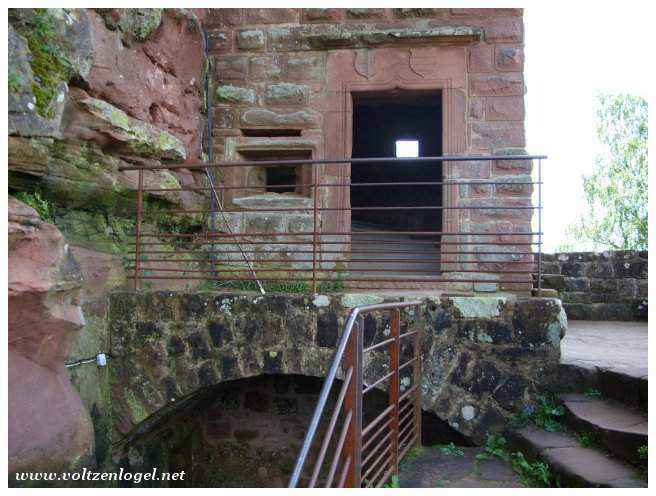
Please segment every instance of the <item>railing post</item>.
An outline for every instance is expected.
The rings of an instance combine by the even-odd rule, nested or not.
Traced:
[[[390,311],[391,317],[391,336],[394,340],[390,344],[390,368],[393,373],[390,383],[389,396],[389,405],[393,407],[391,411],[391,445],[390,468],[392,474],[398,475],[399,471],[399,445],[400,441],[399,436],[399,403],[400,381],[399,376],[400,354],[400,313],[399,309],[394,309]]]
[[[414,395],[414,417],[416,441],[416,446],[421,448],[421,427],[422,417],[421,400],[422,396],[421,383],[422,364],[421,361],[421,349],[422,331],[420,327],[416,335],[415,333],[414,356],[415,361],[413,367],[413,385],[417,385]],[[417,310],[419,313],[420,309],[418,306]]]
[[[354,372],[346,396],[344,406],[344,413],[353,412],[349,429],[347,434],[343,456],[344,461],[350,457],[352,461],[346,481],[346,487],[361,487],[362,432],[362,396],[363,372],[362,368],[363,344],[363,320],[360,315],[353,328],[345,354],[345,370],[353,365]]]
[[[313,174],[313,241],[312,286],[312,294],[317,294],[316,273],[317,253],[318,231],[318,201],[319,197],[318,190],[318,166],[312,166]]]
[[[538,273],[538,296],[543,296],[539,293],[541,293],[542,281],[541,282],[542,274],[542,160],[538,158],[538,261],[537,265]]]
[[[140,290],[140,276],[141,254],[141,227],[142,219],[143,197],[143,169],[140,168],[138,172],[137,206],[136,221],[135,244],[135,259],[134,282],[134,290]]]

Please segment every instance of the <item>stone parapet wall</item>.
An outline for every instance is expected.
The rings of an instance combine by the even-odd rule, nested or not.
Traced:
[[[321,295],[316,296],[154,292],[148,293],[117,292],[112,295],[109,310],[113,360],[110,365],[113,412],[112,429],[115,443],[145,431],[164,412],[184,403],[185,399],[199,391],[223,382],[266,374],[294,374],[324,378],[332,361],[336,346],[351,308],[358,305],[402,300],[403,297],[349,294]],[[424,298],[419,312],[414,308],[402,311],[402,329],[421,329],[424,333],[421,344],[423,408],[434,413],[462,434],[483,443],[488,429],[501,429],[509,417],[530,403],[536,392],[551,385],[560,359],[560,341],[566,330],[566,318],[559,300],[547,298],[491,297],[468,297]],[[382,341],[389,332],[389,317],[384,312],[366,316],[364,330],[365,346]],[[365,382],[373,383],[388,366],[386,359],[375,352],[365,363]]]
[[[542,258],[543,278],[543,288],[557,290],[568,317],[577,320],[616,320],[620,321],[647,320],[648,302],[648,251],[606,251],[601,253],[583,252],[543,254]]]

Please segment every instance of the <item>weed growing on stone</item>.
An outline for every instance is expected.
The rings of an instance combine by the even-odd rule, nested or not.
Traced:
[[[21,201],[36,210],[37,212],[43,220],[48,221],[53,219],[52,209],[50,204],[47,200],[42,198],[39,192],[37,191],[31,193],[25,192],[20,192],[15,195],[15,198]]]
[[[595,388],[587,388],[584,393],[585,396],[593,398],[597,398],[601,396],[602,394],[600,390]]]
[[[522,427],[532,422],[537,426],[550,432],[558,432],[563,430],[564,428],[559,419],[563,416],[565,412],[563,407],[557,404],[556,400],[550,395],[537,395],[535,406],[530,405],[525,407],[522,412],[514,416],[510,423],[515,427]]]
[[[596,435],[592,432],[583,432],[579,434],[579,441],[582,447],[587,448],[593,447],[598,445],[598,441]]]
[[[49,9],[34,9],[34,15],[24,24],[17,24],[21,34],[25,37],[32,56],[30,62],[34,76],[33,93],[36,99],[36,109],[40,116],[50,119],[54,117],[54,110],[53,106],[58,96],[60,82],[68,82],[73,72],[71,64],[57,39],[56,21]]]
[[[638,448],[638,457],[642,460],[647,460],[648,458],[648,445],[643,445]]]
[[[452,442],[445,445],[436,445],[435,447],[439,450],[441,454],[446,455],[460,457],[464,457],[465,453],[461,447],[457,446]]]
[[[520,479],[525,486],[534,487],[552,487],[557,485],[548,465],[541,461],[529,462],[526,458],[523,453],[519,451],[512,453],[507,449],[507,440],[503,436],[493,433],[488,433],[484,451],[476,455],[475,459],[476,465],[475,471],[480,475],[480,462],[491,458],[496,457],[509,463]]]
[[[400,478],[396,475],[392,475],[391,480],[391,481],[383,486],[385,488],[400,488],[399,479]]]

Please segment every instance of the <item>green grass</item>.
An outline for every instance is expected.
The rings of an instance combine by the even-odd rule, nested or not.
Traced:
[[[593,432],[583,432],[578,435],[579,441],[582,447],[586,448],[590,448],[598,446],[599,444],[598,440],[596,436]]]
[[[399,481],[399,477],[396,475],[392,475],[390,482],[384,485],[383,487],[386,488],[400,488]]]

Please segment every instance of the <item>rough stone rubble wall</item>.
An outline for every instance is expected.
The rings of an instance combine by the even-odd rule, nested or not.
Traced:
[[[647,320],[648,308],[648,251],[606,251],[601,253],[589,252],[543,254],[543,287],[557,290],[569,319],[580,320],[616,320],[620,321]]]
[[[214,78],[214,134],[216,158],[243,160],[250,150],[269,151],[272,158],[282,150],[309,150],[314,158],[337,158],[350,155],[348,86],[386,84],[394,80],[416,89],[448,86],[445,96],[445,154],[522,153],[525,145],[523,20],[521,9],[210,9],[205,24],[211,41],[209,46]],[[445,229],[479,232],[530,232],[531,210],[481,211],[447,215]],[[446,201],[453,205],[487,206],[505,204],[524,206],[530,203],[531,185],[466,185],[446,192]],[[483,161],[451,167],[445,177],[452,179],[507,180],[511,182],[531,181],[531,166],[525,162],[504,161],[495,163]],[[466,267],[484,270],[517,269],[517,265],[502,262],[531,260],[531,256],[511,253],[528,251],[526,246],[490,246],[469,244],[477,264]],[[328,207],[344,207],[349,203],[348,191],[326,190],[322,192],[321,205]],[[530,277],[526,285],[482,284],[475,288],[470,284],[461,284],[463,290],[531,290]],[[325,231],[344,229],[349,223],[348,214],[337,212],[321,222]],[[528,236],[464,236],[461,241],[530,242]],[[250,169],[226,170],[225,182],[236,185],[251,184]],[[344,180],[344,168],[330,166],[319,169],[326,183]],[[275,130],[293,130],[301,135],[275,137]],[[493,275],[491,279],[517,279],[526,275]],[[255,131],[270,130],[269,137],[248,136]],[[491,251],[508,251],[501,255],[487,253]]]
[[[163,415],[180,404],[193,393],[224,381],[266,374],[297,374],[324,378],[350,309],[356,305],[403,299],[370,295],[295,296],[291,295],[245,295],[202,293],[191,294],[166,292],[141,294],[126,292],[112,294],[110,306],[110,327],[114,359],[111,365],[114,442],[145,432]],[[487,429],[501,429],[509,416],[530,402],[537,391],[551,384],[560,359],[560,341],[566,330],[566,318],[559,300],[545,298],[445,297],[424,301],[419,312],[412,308],[402,313],[403,329],[423,329],[422,406],[447,421],[455,429],[478,442],[484,442]],[[364,340],[366,346],[384,339],[389,331],[389,317],[381,312],[365,318]],[[388,357],[374,352],[365,363],[365,381],[372,382],[386,373]]]

